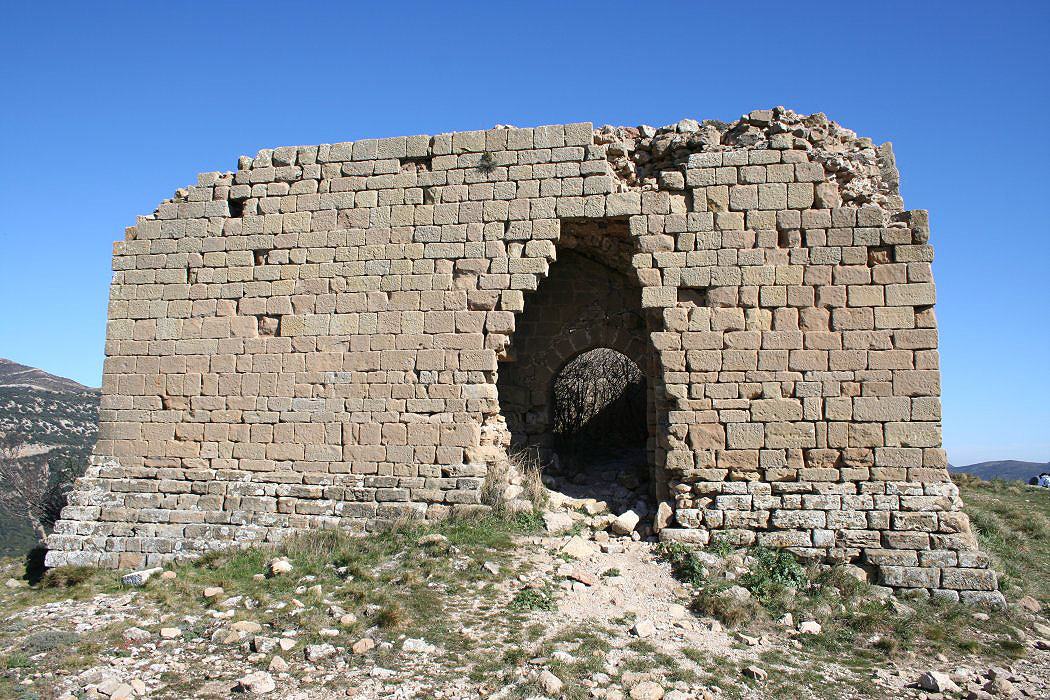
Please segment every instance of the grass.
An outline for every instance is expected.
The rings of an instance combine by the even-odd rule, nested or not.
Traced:
[[[375,639],[378,648],[367,656],[342,657],[351,664],[378,663],[397,669],[400,637],[420,637],[439,647],[450,663],[472,665],[479,656],[477,638],[490,639],[497,648],[516,639],[522,625],[501,615],[508,593],[480,567],[486,561],[496,562],[509,579],[518,573],[514,559],[514,538],[542,527],[542,520],[532,513],[513,516],[490,516],[469,521],[448,520],[434,525],[408,520],[381,532],[358,537],[339,530],[312,531],[294,535],[279,545],[211,552],[190,563],[166,567],[177,574],[168,582],[155,576],[135,594],[145,598],[138,606],[150,611],[155,620],[166,615],[167,622],[150,625],[155,636],[160,626],[181,627],[185,639],[203,640],[218,623],[208,621],[208,609],[223,609],[222,601],[233,596],[241,599],[228,623],[250,619],[262,625],[262,636],[278,637],[293,630],[299,643],[292,654],[300,655],[307,644],[328,642],[347,647],[367,634]],[[121,636],[130,621],[92,631],[82,639],[59,629],[28,633],[14,624],[0,627],[0,681],[6,682],[4,674],[29,664],[74,670],[105,662],[106,657],[128,653]],[[117,572],[81,567],[58,567],[36,585],[9,591],[12,610],[61,599],[80,600],[100,594],[125,591]],[[258,578],[274,557],[286,557],[294,568],[289,574]],[[527,591],[538,595],[528,609],[554,605],[549,591]],[[202,597],[203,588],[222,586],[223,594],[210,600]],[[341,629],[336,640],[319,634],[323,628]],[[340,626],[338,616],[352,612],[357,621]],[[201,624],[182,623],[186,615],[204,619]],[[474,637],[458,632],[465,627],[475,628]],[[382,640],[394,643],[394,649],[381,649]],[[243,601],[254,601],[253,609],[246,609]],[[316,595],[313,586],[320,586],[321,596]]]
[[[555,609],[556,605],[552,596],[546,591],[534,589],[523,589],[516,594],[508,606],[513,611],[522,611],[541,610],[550,611]]]
[[[805,566],[786,551],[761,548],[737,549],[721,541],[708,547],[704,556],[685,544],[666,543],[658,550],[690,592],[690,609],[756,635],[783,635],[778,618],[789,611],[796,623],[811,619],[821,623],[821,634],[800,636],[801,648],[763,652],[760,660],[771,676],[764,685],[741,677],[739,649],[724,657],[690,647],[673,648],[637,638],[615,650],[609,641],[624,636],[636,617],[629,613],[602,623],[572,624],[548,613],[557,610],[555,577],[539,588],[523,588],[514,580],[525,571],[515,551],[515,537],[544,529],[536,513],[512,516],[503,512],[472,521],[400,522],[386,530],[356,537],[334,529],[298,534],[279,545],[210,553],[191,563],[170,567],[178,576],[169,582],[155,577],[136,593],[153,621],[139,624],[155,634],[161,625],[182,628],[185,642],[203,649],[218,623],[209,613],[230,596],[243,597],[231,620],[259,621],[266,637],[296,631],[299,644],[286,658],[301,657],[305,644],[327,642],[346,647],[367,634],[378,644],[367,656],[342,656],[351,667],[408,668],[398,652],[401,637],[421,637],[439,648],[441,663],[433,681],[465,676],[491,692],[515,684],[514,698],[541,691],[525,680],[538,659],[565,683],[564,697],[585,698],[585,680],[609,669],[608,662],[619,658],[619,673],[651,672],[666,683],[718,685],[727,697],[749,696],[759,688],[765,697],[823,696],[851,673],[861,678],[888,664],[940,654],[963,663],[1008,663],[1027,654],[1022,631],[1028,622],[1015,606],[1007,612],[986,611],[988,620],[974,619],[974,609],[942,600],[887,601],[844,569]],[[1019,485],[963,479],[959,484],[978,539],[1004,577],[1003,590],[1012,601],[1029,594],[1050,607],[1050,494]],[[81,633],[79,639],[59,628],[44,630],[31,620],[14,619],[0,627],[0,698],[20,691],[16,682],[28,673],[49,669],[72,673],[135,650],[121,638],[130,621]],[[32,586],[0,591],[6,613],[57,600],[82,601],[98,594],[127,592],[117,573],[85,567],[59,567]],[[258,579],[271,557],[286,556],[294,568],[289,575]],[[750,572],[731,580],[724,578],[710,554],[729,559],[730,571],[746,558]],[[200,679],[172,678],[169,691],[193,697]],[[347,674],[321,673],[311,682],[338,691]],[[17,576],[18,561],[0,562],[0,576]],[[341,626],[332,606],[357,617],[353,623]],[[206,601],[201,590],[219,584],[224,595]],[[318,634],[327,627],[341,630],[335,640]],[[481,568],[485,561],[500,566],[498,577]],[[857,693],[866,698],[880,689],[874,685]],[[736,585],[750,591],[750,598],[729,590]],[[603,577],[621,575],[617,569],[604,569]],[[820,674],[833,665],[838,676]],[[34,686],[46,698],[46,687]],[[321,597],[310,591],[320,585]]]
[[[1027,486],[1020,482],[995,480],[987,481],[961,474],[953,474],[953,479],[958,486],[981,549],[992,557],[994,568],[1001,573],[1000,584],[1003,592],[1010,600],[1030,595],[1041,603],[1045,613],[1050,607],[1050,587],[1045,584],[1050,578],[1050,491]]]
[[[750,557],[750,572],[731,582],[717,575],[709,575],[695,550],[683,544],[667,543],[659,550],[677,578],[693,587],[692,611],[715,618],[727,625],[758,633],[776,629],[775,620],[788,611],[797,623],[810,618],[822,624],[821,634],[806,636],[802,654],[817,659],[832,656],[848,667],[865,668],[908,654],[932,655],[940,653],[952,658],[979,657],[985,660],[1006,662],[1026,655],[1023,630],[1030,623],[1014,605],[1007,611],[985,610],[988,620],[974,619],[974,608],[942,599],[910,600],[903,605],[876,597],[871,587],[840,568],[806,567],[786,551],[755,547],[737,551],[720,542],[705,551],[724,557],[734,553]],[[1043,618],[1050,609],[1050,590],[1044,583],[1050,576],[1050,494],[1010,482],[988,482],[966,477],[958,480],[964,502],[982,550],[992,556],[994,568],[1003,574],[1003,590],[1011,600],[1029,594],[1044,604]],[[752,597],[733,596],[728,591],[735,584],[747,589]]]

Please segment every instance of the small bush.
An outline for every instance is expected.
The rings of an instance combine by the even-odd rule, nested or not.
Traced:
[[[620,569],[616,568],[610,568],[602,573],[602,577],[617,577],[621,575]]]
[[[727,626],[732,627],[740,626],[753,621],[759,616],[761,609],[753,599],[741,600],[725,595],[721,595],[715,589],[704,589],[695,597],[690,605],[690,609],[698,614],[715,618]]]
[[[41,580],[42,588],[70,588],[86,582],[95,576],[98,572],[98,568],[87,566],[68,565],[54,568],[47,571]]]
[[[24,654],[18,653],[15,653],[0,657],[0,670],[6,670],[18,668],[24,668],[31,665],[29,658]]]
[[[408,614],[401,604],[396,602],[385,606],[376,614],[376,623],[379,627],[387,629],[397,629],[407,625],[409,618]]]
[[[805,570],[793,554],[785,550],[762,547],[756,547],[751,550],[753,561],[750,572],[740,578],[740,584],[761,600],[770,600],[787,588],[802,589],[808,582]]]
[[[551,596],[545,591],[534,589],[523,589],[516,594],[508,606],[511,610],[520,611],[528,611],[537,610],[550,611],[555,609],[555,605]]]
[[[731,542],[727,539],[723,537],[713,538],[709,545],[706,547],[707,551],[723,558],[727,557],[734,552],[734,548]]]
[[[68,647],[76,643],[79,635],[63,630],[45,630],[31,635],[23,641],[22,648],[27,654],[32,655]]]
[[[676,579],[697,586],[702,585],[706,577],[704,565],[695,555],[689,547],[678,542],[666,542],[661,544],[659,552],[660,556],[671,565],[672,573]]]

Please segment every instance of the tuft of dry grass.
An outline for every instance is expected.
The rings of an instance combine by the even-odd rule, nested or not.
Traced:
[[[99,574],[99,568],[88,566],[67,565],[54,568],[47,571],[42,578],[40,584],[44,588],[71,588],[82,584],[90,580]]]
[[[543,466],[535,450],[524,448],[510,452],[505,460],[490,463],[481,490],[481,503],[492,507],[495,512],[503,512],[506,507],[504,493],[511,484],[518,483],[522,489],[521,497],[531,503],[534,509],[541,509],[546,506],[549,498],[548,492],[542,481]]]

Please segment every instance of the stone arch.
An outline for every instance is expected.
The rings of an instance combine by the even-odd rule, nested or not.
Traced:
[[[638,246],[627,219],[561,219],[560,234],[545,275],[534,290],[525,295],[523,308],[516,314],[515,328],[500,359],[496,381],[499,406],[516,445],[536,448],[542,456],[553,458],[553,435],[551,431],[551,401],[554,381],[560,371],[577,356],[596,348],[609,348],[627,357],[639,367],[646,380],[646,461],[653,484],[657,481],[659,446],[667,441],[658,434],[659,426],[667,423],[656,419],[656,388],[664,383],[655,375],[659,364],[652,349],[651,332],[658,321],[641,306],[642,285],[631,262]],[[657,485],[656,492],[666,491],[666,485]]]

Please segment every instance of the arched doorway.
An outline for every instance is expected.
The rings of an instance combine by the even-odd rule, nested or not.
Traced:
[[[618,463],[622,466],[611,481],[621,483],[626,492],[617,494],[616,505],[635,509],[638,500],[649,501],[659,489],[653,488],[659,427],[654,408],[654,388],[648,380],[654,369],[649,337],[650,323],[642,309],[640,288],[631,260],[633,250],[626,220],[563,221],[557,248],[557,260],[550,265],[548,276],[525,299],[524,310],[517,315],[513,334],[499,364],[497,380],[499,407],[512,436],[514,449],[526,448],[538,456],[546,467],[545,472],[553,487],[575,497],[607,500],[606,490],[597,488]],[[630,398],[615,401],[598,415],[590,416],[581,434],[571,438],[559,416],[555,401],[557,380],[577,370],[591,370],[612,360],[614,366],[632,376]],[[613,415],[633,420],[632,439],[619,441],[618,449],[598,462],[598,451],[577,449]],[[605,471],[602,479],[590,479],[594,474]]]

